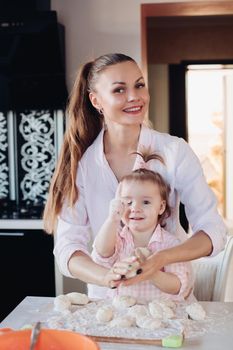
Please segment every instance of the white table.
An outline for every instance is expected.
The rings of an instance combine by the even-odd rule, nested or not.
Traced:
[[[200,336],[195,338],[185,339],[183,346],[184,349],[201,350],[233,350],[233,303],[207,302],[203,302],[202,304],[206,311],[207,315],[211,315],[212,319],[209,329]],[[37,321],[46,321],[49,315],[49,311],[54,298],[44,297],[26,297],[0,324],[0,328],[9,327],[15,329],[19,329],[25,325],[33,323]],[[161,349],[163,348],[149,345],[123,344],[99,343],[101,350],[140,350]],[[212,320],[216,317],[216,322]]]

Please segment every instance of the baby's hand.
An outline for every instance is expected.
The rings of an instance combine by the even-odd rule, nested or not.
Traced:
[[[138,270],[140,266],[140,264],[138,260],[135,256],[130,256],[132,257],[125,258],[125,259],[114,264],[113,268],[112,266],[112,271],[117,274],[120,274],[122,279],[127,279],[136,276]]]
[[[124,212],[124,205],[121,201],[120,199],[115,198],[111,200],[109,210],[109,216],[112,220],[116,221],[120,221],[122,216]]]

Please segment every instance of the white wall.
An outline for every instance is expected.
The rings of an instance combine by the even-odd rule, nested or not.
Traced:
[[[140,5],[143,3],[155,3],[178,2],[173,0],[147,0],[145,1],[139,0],[51,0],[51,9],[57,11],[59,22],[65,26],[66,58],[66,68],[68,89],[71,89],[78,67],[85,62],[105,53],[114,52],[120,52],[125,53],[131,56],[140,64],[141,58],[140,18]],[[183,0],[184,3],[192,0]]]

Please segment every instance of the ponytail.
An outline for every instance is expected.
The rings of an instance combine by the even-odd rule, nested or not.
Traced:
[[[68,125],[64,136],[64,140],[54,174],[52,178],[49,190],[48,198],[46,203],[43,217],[44,221],[44,229],[49,233],[53,233],[56,227],[57,217],[61,210],[63,202],[67,200],[68,205],[72,207],[78,198],[78,189],[76,185],[76,179],[78,163],[86,150],[93,142],[101,130],[103,125],[103,121],[97,110],[92,105],[89,99],[88,84],[88,75],[93,63],[89,62],[84,65],[80,70],[71,93],[67,108],[66,114],[68,117]]]

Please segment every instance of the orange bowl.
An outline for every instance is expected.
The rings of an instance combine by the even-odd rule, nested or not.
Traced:
[[[100,350],[96,342],[95,342],[86,336],[70,331],[62,330],[46,329],[42,329],[39,336],[36,346],[35,345],[35,350]],[[7,329],[0,329],[0,350],[24,350],[29,349],[30,343],[31,330],[20,330],[16,331]]]

